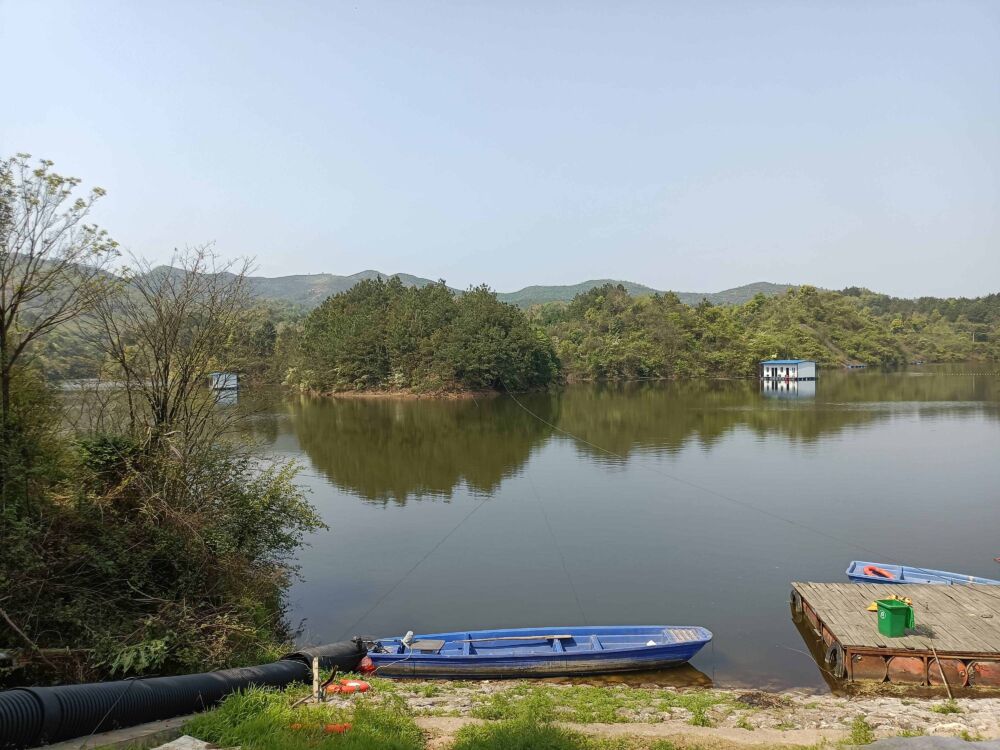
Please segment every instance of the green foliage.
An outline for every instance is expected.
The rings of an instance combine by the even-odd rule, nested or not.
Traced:
[[[570,304],[549,305],[532,310],[532,319],[545,327],[557,351],[564,374],[571,379],[628,380],[651,378],[720,377],[744,377],[754,375],[759,360],[776,357],[810,358],[828,366],[854,362],[890,367],[914,360],[941,361],[1000,358],[1000,296],[996,295],[960,305],[938,300],[954,317],[950,319],[933,309],[929,314],[902,304],[871,306],[872,295],[829,292],[805,285],[771,297],[760,294],[741,305],[717,306],[704,301],[696,306],[685,305],[674,293],[635,298],[621,285],[606,284],[578,295]],[[983,322],[973,325],[955,310],[971,310]],[[980,342],[973,341],[973,331],[980,330]]]
[[[684,708],[693,713],[689,723],[698,726],[712,726],[706,712],[710,707],[724,703],[724,698],[710,691],[695,691],[664,696],[661,692],[641,689],[582,686],[551,687],[523,685],[481,697],[472,714],[491,723],[467,727],[460,731],[453,748],[490,750],[494,748],[572,748],[576,750],[600,750],[638,746],[626,738],[601,740],[560,728],[552,723],[556,720],[575,723],[618,723],[629,721],[624,712],[653,706],[661,710]],[[649,747],[673,748],[671,743],[664,741]]]
[[[61,421],[61,413],[55,397],[36,369],[15,369],[12,373],[11,401],[6,419],[0,422],[0,509],[11,524],[15,517],[31,516],[34,503],[52,481],[58,481],[64,477],[68,468],[68,457],[63,444],[58,438]],[[17,540],[0,537],[0,546],[14,544]],[[0,528],[1,536],[5,529]]]
[[[850,735],[845,744],[854,745],[867,745],[875,742],[875,735],[873,729],[864,716],[859,716],[854,719],[851,726]]]
[[[544,748],[551,750],[590,750],[595,747],[584,735],[554,726],[551,722],[556,718],[555,707],[557,693],[544,688],[538,689],[526,686],[487,695],[473,710],[473,716],[494,721],[481,726],[468,726],[459,731],[452,750],[509,750]],[[573,720],[560,714],[559,718]]]
[[[697,726],[711,726],[708,709],[727,703],[725,697],[710,691],[679,692],[666,695],[659,691],[636,688],[611,689],[604,687],[578,685],[554,687],[524,685],[479,696],[471,714],[479,718],[493,720],[519,719],[546,720],[554,719],[577,723],[621,723],[629,721],[629,713],[652,707],[658,710],[685,709],[691,713],[690,723]]]
[[[422,734],[411,718],[405,702],[392,695],[384,695],[376,702],[367,698],[356,698],[351,709],[343,709],[320,705],[303,705],[292,708],[292,704],[299,691],[291,690],[286,692],[255,688],[231,695],[217,708],[196,717],[185,726],[185,732],[221,747],[239,746],[247,750],[285,750],[325,748],[335,748],[347,750],[419,750],[424,747]],[[344,734],[327,734],[323,728],[326,724],[349,722],[352,727]]]
[[[929,709],[933,712],[941,714],[955,714],[962,713],[962,709],[954,699],[949,699],[941,704],[933,706]]]
[[[286,640],[282,598],[292,570],[287,561],[305,533],[322,525],[317,515],[293,483],[294,466],[265,467],[224,444],[179,461],[173,446],[144,444],[125,434],[94,434],[70,441],[61,430],[57,400],[38,383],[19,383],[13,415],[28,409],[24,424],[15,420],[17,460],[4,460],[2,469],[9,499],[0,508],[0,587],[5,612],[39,647],[86,649],[89,656],[79,677],[151,673],[187,672],[271,660]],[[17,632],[0,621],[0,642],[25,646]]]
[[[498,301],[495,294],[483,286],[457,296],[441,283],[418,288],[404,286],[398,278],[364,280],[346,292],[331,297],[309,315],[303,325],[297,367],[291,379],[306,388],[324,391],[399,389],[420,391],[529,389],[551,383],[559,369],[550,343],[516,307]]]
[[[464,727],[458,732],[451,750],[596,750],[596,743],[582,734],[561,728],[552,724],[518,719],[482,725],[472,725]]]

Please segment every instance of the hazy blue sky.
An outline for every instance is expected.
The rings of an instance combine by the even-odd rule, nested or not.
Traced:
[[[0,152],[26,151],[55,160],[59,169],[109,190],[98,219],[128,249],[160,260],[174,247],[214,240],[222,255],[256,255],[261,274],[351,273],[367,268],[444,278],[456,287],[485,281],[500,290],[601,277],[627,278],[661,288],[708,292],[757,280],[808,282],[835,288],[855,283],[897,294],[977,294],[1000,290],[1000,1],[627,2],[137,2],[0,0],[0,47],[4,60]]]

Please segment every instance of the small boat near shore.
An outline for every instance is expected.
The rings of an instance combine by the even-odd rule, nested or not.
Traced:
[[[855,582],[891,584],[941,584],[946,585],[971,583],[993,585],[1000,585],[1000,580],[986,578],[919,567],[862,561],[852,561],[846,571],[848,578]]]
[[[712,633],[701,626],[606,626],[535,628],[441,633],[376,639],[367,649],[377,676],[399,677],[495,679],[578,675],[661,669],[685,664],[712,639]]]

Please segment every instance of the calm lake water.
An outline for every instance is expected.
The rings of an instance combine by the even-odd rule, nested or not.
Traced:
[[[254,413],[247,428],[275,456],[301,461],[301,482],[331,528],[311,537],[299,560],[303,579],[290,592],[290,615],[307,643],[329,642],[351,635],[579,624],[693,624],[707,626],[716,636],[688,670],[641,679],[824,688],[823,676],[790,616],[787,601],[791,580],[842,581],[850,559],[891,560],[1000,578],[1000,488],[1000,376],[980,372],[996,367],[927,367],[897,373],[825,371],[799,392],[763,392],[757,382],[727,381],[570,386],[558,392],[518,397],[535,417],[507,396],[481,400],[310,399],[277,394],[241,394],[239,407]]]

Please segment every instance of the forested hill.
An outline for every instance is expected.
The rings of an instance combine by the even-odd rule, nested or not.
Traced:
[[[404,287],[422,287],[435,283],[433,280],[403,273],[395,274],[386,274],[373,270],[366,270],[350,275],[318,274],[271,277],[254,276],[249,278],[250,288],[260,300],[277,302],[310,309],[316,307],[329,297],[351,289],[361,281],[377,279],[387,280],[393,276],[399,279]]]
[[[398,278],[404,287],[423,287],[437,282],[427,278],[406,274],[386,274],[372,269],[350,275],[319,274],[272,277],[254,276],[249,279],[251,288],[259,299],[309,309],[316,307],[328,297],[349,290],[363,280]],[[496,293],[498,299],[526,309],[534,305],[552,302],[569,302],[577,295],[607,284],[622,285],[632,296],[641,297],[665,292],[636,282],[607,279],[596,279],[569,285],[529,286],[517,291]],[[705,299],[714,304],[741,304],[753,298],[758,293],[771,296],[787,291],[792,285],[766,282],[757,282],[717,292],[674,292],[681,301],[687,304],[697,304]]]
[[[744,304],[721,306],[708,304],[686,305],[674,294],[634,298],[624,286],[609,284],[578,295],[570,304],[548,304],[530,310],[532,321],[544,329],[554,345],[562,374],[571,379],[627,380],[641,378],[752,376],[759,360],[774,357],[800,357],[814,359],[827,366],[856,362],[872,365],[895,366],[914,361],[935,362],[1000,359],[1000,294],[977,298],[902,300],[856,288],[834,293],[805,285],[770,298],[760,294]]]

